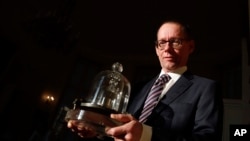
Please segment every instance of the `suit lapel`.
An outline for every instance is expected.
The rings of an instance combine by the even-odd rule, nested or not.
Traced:
[[[192,82],[190,81],[193,77],[191,73],[187,71],[180,77],[180,78],[169,90],[164,96],[161,101],[163,101],[161,102],[167,105],[174,101],[174,100],[185,92],[192,84]]]
[[[185,93],[185,92],[192,84],[192,82],[190,81],[193,77],[194,76],[190,74],[192,73],[186,72],[185,72],[169,90],[164,96],[152,112],[154,113],[148,117],[148,121],[147,119],[146,124],[150,125],[156,121],[154,121],[155,117],[155,116],[159,115],[163,110],[170,110],[166,113],[170,114],[168,115],[169,119],[171,119],[173,115],[171,109],[168,108],[168,105],[173,102],[180,96]]]
[[[151,88],[154,83],[154,82],[158,76],[156,77],[145,85],[143,88],[133,100],[133,101],[129,107],[128,112],[132,114],[136,117],[139,116],[145,101],[149,92]]]
[[[169,90],[162,99],[161,102],[166,105],[170,104],[172,102],[178,97],[184,93],[192,84],[192,82],[190,81],[193,77],[193,76],[190,72],[186,71],[180,78]],[[146,98],[154,82],[158,77],[159,76],[157,76],[143,87],[143,88],[138,95],[134,98],[132,103],[131,104],[128,109],[128,112],[132,114],[136,117],[138,118],[142,109],[143,106]]]

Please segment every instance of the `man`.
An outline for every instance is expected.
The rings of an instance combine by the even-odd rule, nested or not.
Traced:
[[[187,66],[189,55],[194,51],[195,45],[193,37],[190,28],[181,22],[173,20],[162,23],[157,33],[157,39],[155,47],[156,53],[159,59],[160,64],[162,68],[160,74],[148,83],[135,95],[131,93],[132,97],[127,111],[131,114],[111,114],[111,118],[112,118],[124,123],[123,125],[107,129],[106,133],[114,138],[115,141],[195,141],[217,141],[221,140],[222,126],[223,105],[218,85],[215,81],[195,75],[188,71]],[[159,86],[158,80],[163,80],[162,75],[167,76],[163,79],[169,81],[163,84],[163,88],[155,88],[158,90],[153,90],[156,81]],[[153,91],[160,94],[155,102],[150,95],[157,95],[149,91]],[[76,129],[73,121],[70,121],[67,127]],[[78,133],[84,132],[84,128],[78,128]],[[148,103],[155,103],[153,106]],[[152,109],[147,107],[155,107]]]

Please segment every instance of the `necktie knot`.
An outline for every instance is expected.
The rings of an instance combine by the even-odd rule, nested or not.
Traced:
[[[160,76],[157,80],[155,84],[156,85],[160,85],[166,83],[170,80],[170,76],[165,74],[164,74]]]

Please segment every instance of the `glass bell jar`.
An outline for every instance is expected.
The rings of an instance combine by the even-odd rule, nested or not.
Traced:
[[[110,113],[125,113],[129,100],[131,87],[130,83],[125,76],[122,75],[123,68],[122,64],[117,62],[112,65],[112,70],[103,71],[97,74],[93,81],[88,94],[84,96],[80,99],[76,99],[73,103],[73,108],[68,111],[65,117],[66,121],[71,120],[78,120],[82,124],[93,131],[100,135],[105,135],[104,131],[106,127],[112,127],[122,124],[110,118]]]

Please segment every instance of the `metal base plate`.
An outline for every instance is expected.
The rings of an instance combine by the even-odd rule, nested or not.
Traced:
[[[80,109],[76,109],[74,110],[70,110],[66,113],[65,120],[67,121],[71,120],[75,120],[79,121],[79,125],[80,124],[88,129],[89,129],[95,132],[100,135],[105,136],[107,136],[105,132],[105,129],[109,127],[113,127],[123,124],[119,122],[114,120],[107,116],[96,112]]]

